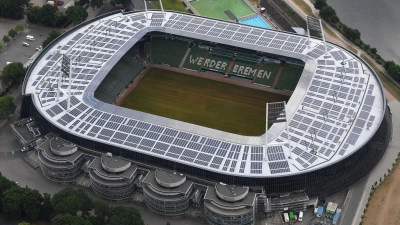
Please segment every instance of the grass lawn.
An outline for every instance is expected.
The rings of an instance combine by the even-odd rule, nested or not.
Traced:
[[[356,49],[351,45],[347,45],[347,48],[351,51],[356,54],[358,53],[357,49]]]
[[[200,15],[208,17],[220,19],[225,20],[231,20],[225,12],[227,10],[229,10],[238,18],[252,14],[254,14],[253,10],[242,0],[196,0],[189,3],[196,9],[196,10]]]
[[[308,5],[302,0],[293,0],[293,2],[299,6],[306,14],[310,16],[314,16],[312,12],[312,10],[309,5]]]
[[[183,2],[180,0],[162,0],[162,2],[164,10],[172,10],[176,11],[183,12],[187,13],[188,11],[184,6]],[[161,9],[161,7],[159,3],[159,1],[153,1],[151,2],[156,8]]]
[[[144,77],[137,86],[130,94],[121,107],[123,107],[191,123],[228,132],[244,135],[255,136],[262,135],[265,131],[265,106],[267,102],[284,101],[288,101],[289,97],[225,83],[169,71],[152,68]]]

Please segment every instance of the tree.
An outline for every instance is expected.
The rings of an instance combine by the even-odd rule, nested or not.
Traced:
[[[0,42],[0,52],[2,52],[3,48],[3,46]]]
[[[108,222],[107,225],[118,225],[122,224],[127,225],[144,225],[140,212],[136,208],[132,206],[128,207],[116,206],[118,207],[114,207],[111,211],[111,214]]]
[[[41,205],[43,201],[43,197],[39,192],[38,190],[34,190],[29,188],[25,188],[24,196],[24,200],[22,204],[22,207],[25,214],[30,220],[36,220],[39,218],[39,214],[41,209]]]
[[[327,6],[326,0],[316,0],[314,4],[315,9],[321,10],[319,9],[321,9],[325,6]]]
[[[9,30],[8,35],[12,38],[13,38],[17,35],[17,31],[13,30],[15,29],[10,29],[12,30]]]
[[[46,4],[42,6],[41,11],[41,16],[40,23],[46,26],[56,26],[57,22],[55,19],[55,15],[58,10],[59,9],[55,6],[48,4]]]
[[[5,90],[8,86],[13,85],[19,85],[23,80],[25,76],[25,69],[23,68],[23,64],[19,62],[14,62],[5,66],[3,70],[1,76],[0,74],[0,79]]]
[[[364,47],[365,52],[366,51],[369,51],[370,49],[370,45],[366,44]]]
[[[19,225],[30,225],[30,223],[26,222],[22,222],[22,223],[17,224]]]
[[[0,199],[3,199],[4,197],[4,192],[12,187],[16,187],[17,186],[16,183],[9,180],[3,176],[2,177],[0,172]],[[0,201],[0,213],[2,210],[2,201]],[[1,100],[1,96],[0,98]]]
[[[92,201],[83,189],[73,189],[72,187],[68,187],[55,194],[52,199],[52,203],[54,210],[57,214],[65,214],[76,215],[77,211],[81,211],[83,216],[88,216],[93,208]]]
[[[45,47],[49,44],[55,39],[59,36],[61,35],[61,33],[57,31],[51,31],[48,35],[47,39],[42,42],[43,49]]]
[[[320,15],[322,18],[327,20],[330,21],[332,17],[336,16],[336,11],[330,6],[325,6],[323,7],[322,7],[320,11]]]
[[[111,210],[108,204],[102,201],[94,200],[93,203],[93,208],[94,216],[93,216],[89,218],[91,223],[94,225],[102,225],[106,224],[106,220],[110,215],[110,210]]]
[[[335,15],[330,18],[330,22],[334,24],[338,23],[340,20],[338,16],[336,15]]]
[[[24,7],[28,6],[29,0],[0,0],[0,16],[7,17],[14,19],[22,19],[23,17],[24,11]]]
[[[110,4],[113,6],[120,5],[126,6],[130,1],[131,0],[110,0]]]
[[[17,24],[14,29],[15,29],[16,32],[19,33],[24,30],[24,26],[20,24]]]
[[[375,48],[371,48],[370,51],[372,54],[377,54],[377,49]]]
[[[0,119],[8,119],[10,115],[14,113],[16,109],[16,107],[14,103],[14,98],[11,96],[2,96],[4,97],[0,97]],[[10,186],[13,187],[17,187],[15,186]],[[3,204],[4,206],[4,201]],[[9,190],[8,188],[7,190]],[[4,195],[5,197],[5,194]]]
[[[73,216],[69,214],[61,215],[61,214],[56,216],[51,220],[51,224],[54,225],[92,225],[90,222],[79,216]]]
[[[56,11],[54,15],[55,22],[55,26],[58,27],[62,27],[65,23],[67,19],[67,18],[62,12],[58,11]]]
[[[3,214],[10,218],[14,219],[18,219],[22,217],[22,206],[24,194],[24,189],[18,186],[14,186],[16,187],[12,187],[4,192],[4,198],[2,199],[3,209]],[[0,108],[2,104],[3,103],[1,103],[4,98],[11,98],[7,96],[8,97],[0,97]],[[5,114],[1,111],[1,115]]]
[[[50,194],[46,193],[44,193],[43,196],[43,203],[40,207],[39,219],[42,220],[49,221],[53,213],[53,207],[51,203],[51,198]]]
[[[4,43],[8,43],[10,41],[10,37],[8,35],[4,35],[3,37],[3,41]]]
[[[65,13],[66,13],[67,17],[71,19],[74,24],[75,25],[76,25],[84,21],[85,21],[88,16],[86,9],[79,5],[75,5],[68,8]]]
[[[42,8],[38,6],[33,6],[28,10],[27,14],[27,18],[30,23],[34,23],[36,24],[40,23],[42,18],[41,19],[42,13]]]
[[[104,5],[104,1],[102,0],[91,0],[89,4],[90,4],[90,8],[91,6],[94,10],[95,7],[98,8],[102,7]]]

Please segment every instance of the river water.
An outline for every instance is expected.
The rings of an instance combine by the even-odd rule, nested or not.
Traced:
[[[374,47],[378,50],[378,54],[387,61],[392,60],[399,64],[400,64],[400,0],[327,0],[327,3],[335,9],[338,16],[343,23],[352,28],[360,30],[361,35],[361,39],[372,47]]]

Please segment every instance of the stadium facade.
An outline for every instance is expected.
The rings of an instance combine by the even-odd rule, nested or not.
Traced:
[[[173,171],[191,177],[192,181],[186,180],[174,190],[168,190],[162,184],[153,181],[150,176],[157,178],[156,172],[150,172],[143,181],[143,188],[146,204],[154,211],[161,214],[179,215],[185,213],[189,195],[193,201],[195,191],[187,183],[196,180],[214,181],[216,185],[209,185],[204,197],[204,206],[208,221],[212,224],[222,224],[228,220],[233,224],[252,223],[255,211],[255,198],[257,194],[246,191],[247,186],[263,187],[259,194],[267,195],[303,191],[310,197],[325,197],[344,190],[362,178],[372,170],[384,154],[390,139],[392,130],[391,113],[386,101],[384,90],[374,70],[358,56],[332,43],[328,43],[328,52],[325,54],[322,40],[313,38],[309,44],[306,37],[279,31],[268,30],[176,12],[166,12],[164,17],[160,11],[147,13],[141,12],[113,12],[83,23],[66,32],[44,49],[30,67],[24,80],[21,118],[32,118],[43,134],[52,132],[71,143],[103,153],[110,152],[114,156],[133,161],[137,165],[148,165]],[[266,135],[251,137],[234,134],[119,107],[96,98],[96,92],[113,68],[136,44],[155,32],[237,48],[237,54],[246,50],[279,56],[304,62],[304,68],[298,83],[287,105],[286,112],[290,133],[290,144],[280,144],[288,138],[285,124],[273,124]],[[246,193],[242,200],[230,202],[229,193],[219,193],[218,182],[238,187],[237,193]],[[66,54],[71,60],[72,73],[69,78],[61,75],[61,56]],[[244,220],[240,222],[221,218],[230,206]],[[179,208],[155,208],[161,201],[179,201]],[[72,79],[70,106],[67,98],[69,79]],[[131,73],[139,73],[145,67],[135,62],[130,66],[139,65]],[[134,172],[130,171],[126,177],[128,186],[132,181]],[[234,71],[239,72],[240,66]]]

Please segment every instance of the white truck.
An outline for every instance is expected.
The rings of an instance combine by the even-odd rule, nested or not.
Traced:
[[[326,209],[326,213],[334,215],[338,206],[338,205],[337,203],[329,202]]]
[[[303,221],[303,211],[300,211],[299,214],[298,220],[299,222]]]
[[[287,223],[289,222],[289,217],[288,213],[284,213],[283,216],[284,214],[284,222]]]

